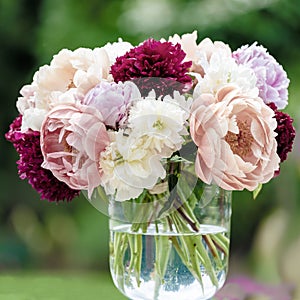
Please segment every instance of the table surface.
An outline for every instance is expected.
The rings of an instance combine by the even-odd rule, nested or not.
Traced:
[[[7,272],[2,271],[0,274],[0,300],[107,300],[125,300],[127,298],[119,292],[113,283],[109,273],[105,272],[77,271],[76,272],[66,271],[40,271],[26,272],[22,271],[16,272],[11,271]],[[275,285],[262,284],[254,281],[250,278],[244,277],[236,277],[228,280],[223,289],[213,298],[218,300],[241,299],[245,299],[249,296],[258,296],[252,299],[292,300],[291,294],[294,287],[285,284]]]
[[[97,299],[102,300],[122,300],[127,299],[114,286],[109,274],[107,273],[94,273],[76,272],[72,273],[68,271],[67,273],[61,272],[57,273],[53,272],[26,272],[6,273],[4,272],[0,273],[0,299],[3,300],[93,300]]]

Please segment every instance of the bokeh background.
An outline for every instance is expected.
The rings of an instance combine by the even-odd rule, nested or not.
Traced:
[[[1,93],[0,146],[0,299],[21,299],[24,291],[28,293],[39,286],[55,294],[56,287],[60,287],[69,296],[73,293],[86,293],[86,299],[97,299],[100,294],[108,299],[121,299],[110,281],[108,270],[108,219],[91,206],[82,195],[71,203],[54,204],[39,200],[37,193],[29,185],[18,178],[16,166],[17,155],[12,146],[3,138],[10,124],[17,115],[15,103],[22,85],[30,83],[33,75],[40,65],[49,63],[53,55],[63,48],[98,47],[121,38],[135,45],[149,37],[160,39],[176,33],[180,34],[197,30],[199,41],[204,37],[227,42],[233,50],[244,44],[251,44],[255,41],[267,47],[269,51],[284,67],[291,81],[289,92],[289,105],[286,111],[293,116],[296,129],[300,132],[300,7],[299,0],[86,0],[0,0],[0,89]],[[297,137],[293,152],[282,166],[281,175],[265,186],[257,199],[253,200],[249,192],[235,192],[233,198],[232,240],[229,276],[247,276],[264,284],[281,285],[292,285],[294,289],[294,299],[300,299],[300,142]],[[10,284],[17,284],[14,288],[20,294],[14,298]],[[70,299],[58,295],[49,299]],[[48,299],[44,297],[23,299]],[[84,286],[86,290],[81,290],[79,286]]]

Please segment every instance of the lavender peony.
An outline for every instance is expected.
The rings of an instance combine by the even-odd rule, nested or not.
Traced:
[[[124,125],[126,122],[129,108],[133,101],[142,98],[139,90],[135,84],[131,82],[124,82],[126,83],[119,82],[118,84],[113,82],[107,82],[103,81],[94,88],[90,90],[84,99],[83,104],[97,108],[101,113],[103,117],[103,121],[106,126],[116,129],[120,126]]]
[[[270,55],[267,51],[267,49],[262,46],[258,46],[256,42],[250,46],[246,45],[233,52],[233,56],[237,63],[240,64],[245,65],[253,69],[257,78],[257,86],[259,89],[259,97],[263,99],[266,104],[273,102],[277,107],[279,109],[284,109],[288,103],[288,92],[289,80],[286,73],[281,65],[276,61],[274,57]]]

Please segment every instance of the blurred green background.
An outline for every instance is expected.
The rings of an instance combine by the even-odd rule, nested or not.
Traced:
[[[300,7],[299,0],[111,0],[0,0],[0,85],[2,106],[0,124],[0,186],[0,299],[66,299],[53,297],[22,298],[22,291],[28,290],[27,279],[45,278],[45,282],[39,282],[40,287],[51,285],[66,292],[74,286],[80,291],[80,283],[89,291],[91,299],[105,297],[112,299],[121,299],[110,280],[108,272],[108,219],[93,208],[82,196],[69,203],[54,204],[39,200],[37,193],[26,183],[18,178],[15,162],[18,158],[13,146],[4,139],[4,134],[17,114],[15,103],[21,86],[31,82],[34,72],[43,64],[49,63],[53,55],[62,48],[93,47],[116,41],[119,37],[136,44],[151,36],[159,39],[176,33],[180,34],[197,30],[199,40],[205,37],[226,42],[234,49],[244,44],[250,44],[256,41],[268,48],[269,52],[283,65],[291,80],[289,105],[286,111],[294,117],[296,130],[300,131]],[[282,165],[280,176],[265,186],[255,202],[249,192],[235,192],[233,198],[232,239],[230,269],[230,276],[246,274],[263,282],[277,283],[292,283],[296,288],[295,299],[300,299],[300,235],[300,140],[297,139],[288,161]],[[19,289],[20,293],[14,298],[7,287],[14,282],[24,282]]]

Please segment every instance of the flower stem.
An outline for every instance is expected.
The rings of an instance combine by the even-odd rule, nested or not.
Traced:
[[[229,255],[229,239],[224,235],[220,233],[212,236],[212,240],[216,247],[221,251],[227,256]]]
[[[182,208],[183,207],[179,207],[177,210],[180,215],[191,227],[195,232],[199,232],[199,230],[196,222],[194,222],[187,216],[185,212]]]

